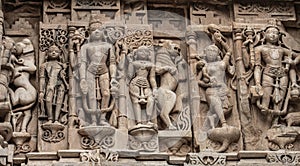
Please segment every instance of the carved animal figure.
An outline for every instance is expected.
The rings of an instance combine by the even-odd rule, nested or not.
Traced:
[[[239,140],[240,136],[240,132],[238,128],[231,126],[228,126],[220,128],[215,128],[208,131],[208,135],[209,139],[210,139],[214,141],[220,142],[221,144],[220,148],[217,149],[216,152],[222,152],[226,151],[231,143],[236,142]]]
[[[24,117],[21,129],[23,131],[21,132],[26,132],[26,129],[31,117],[31,112],[30,108],[35,104],[37,96],[37,92],[36,90],[30,82],[30,74],[36,71],[36,67],[34,64],[34,51],[33,46],[30,40],[29,39],[25,39],[21,42],[16,43],[15,50],[14,48],[14,53],[19,61],[23,61],[20,65],[19,63],[15,65],[13,85],[17,88],[14,92],[11,88],[10,90],[10,94],[13,107],[14,106],[21,105],[21,107],[19,107],[13,110],[13,112],[17,112],[21,111],[24,113]]]
[[[288,128],[289,127],[293,125],[300,125],[300,112],[293,112],[291,113],[290,113],[283,118],[283,120],[286,120],[287,124]]]

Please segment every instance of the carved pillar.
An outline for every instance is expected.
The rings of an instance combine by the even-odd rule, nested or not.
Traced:
[[[248,88],[244,77],[243,76],[245,73],[245,69],[244,64],[242,60],[242,45],[243,41],[242,34],[242,30],[238,28],[235,32],[234,41],[234,53],[233,55],[235,56],[236,64],[237,88],[238,102],[237,100],[241,123],[242,127],[242,136],[244,140],[245,135],[250,134],[246,132],[246,128],[250,128],[247,126],[251,126],[248,124],[251,122],[250,109],[248,97],[249,97]]]
[[[186,35],[188,47],[189,55],[189,63],[191,66],[192,74],[196,74],[196,63],[197,59],[196,58],[198,54],[197,53],[197,43],[196,41],[197,35],[196,33],[192,31],[188,31]]]

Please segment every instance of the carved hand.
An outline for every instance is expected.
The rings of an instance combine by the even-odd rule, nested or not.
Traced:
[[[84,79],[83,78],[80,82],[80,87],[81,91],[83,94],[87,94],[88,92],[88,88],[87,81]]]
[[[290,58],[291,57],[285,57],[287,58],[283,60],[282,63],[291,64],[291,65],[295,65],[295,61]]]
[[[41,92],[39,94],[39,102],[43,102],[44,98],[44,94],[45,93]]]
[[[258,83],[255,87],[255,89],[259,96],[263,96],[263,89],[261,85],[259,84]]]
[[[111,91],[112,95],[115,95],[117,92],[119,88],[119,82],[114,78],[112,78],[110,83],[111,87]]]

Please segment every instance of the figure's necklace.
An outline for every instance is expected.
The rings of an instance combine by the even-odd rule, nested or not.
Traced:
[[[270,57],[274,60],[278,60],[280,58],[279,51],[278,49],[272,48],[271,47],[270,53]]]

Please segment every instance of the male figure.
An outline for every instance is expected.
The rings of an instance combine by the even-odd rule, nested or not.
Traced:
[[[288,64],[284,65],[285,61],[287,61],[292,54],[293,53],[289,50],[280,46],[279,44],[280,36],[280,32],[278,28],[274,26],[269,26],[264,30],[265,44],[255,47],[255,63],[254,76],[256,88],[256,91],[262,96],[261,103],[257,103],[258,107],[261,109],[262,113],[273,112],[279,112],[282,110],[282,106],[284,101],[285,95],[287,88],[289,79],[288,78],[288,74],[290,65]],[[273,111],[271,111],[270,106],[271,98],[273,103]],[[264,69],[263,64],[265,64]],[[275,122],[273,120],[273,125]]]
[[[80,88],[83,95],[83,109],[87,112],[91,114],[92,121],[92,125],[97,125],[97,112],[104,109],[108,108],[110,99],[110,78],[111,80],[111,84],[115,84],[116,82],[115,78],[116,74],[116,61],[115,54],[113,46],[106,41],[103,29],[98,28],[91,32],[89,42],[81,47],[81,64],[79,68],[80,80]],[[106,113],[108,112],[102,111],[100,119],[100,125],[109,125],[106,121]]]
[[[62,53],[60,49],[55,45],[54,45],[49,48],[49,49],[47,53],[46,60],[46,62],[41,65],[40,70],[40,91],[39,98],[40,102],[44,102],[44,96],[46,100],[46,109],[49,123],[58,123],[59,118],[62,106],[64,99],[65,92],[68,86],[66,79],[65,69],[67,68],[66,64],[62,63]],[[53,103],[55,106],[55,111],[53,115],[53,112]],[[40,108],[43,109],[45,108]]]

